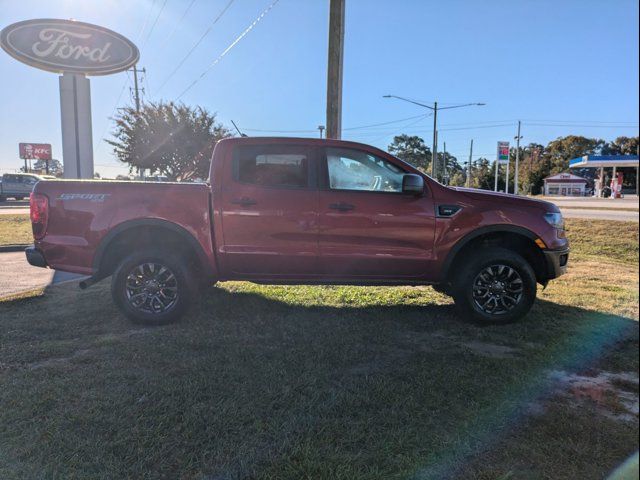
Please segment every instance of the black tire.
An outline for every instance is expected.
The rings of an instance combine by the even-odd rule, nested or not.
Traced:
[[[111,289],[113,300],[126,317],[135,323],[152,326],[163,325],[174,322],[180,319],[190,306],[192,299],[196,297],[197,280],[188,269],[186,261],[179,256],[160,250],[152,249],[133,253],[122,261],[112,276]]]
[[[453,295],[456,306],[461,316],[465,319],[469,319],[480,324],[507,324],[518,320],[526,315],[531,308],[535,300],[537,292],[537,284],[535,274],[531,266],[523,257],[511,250],[495,247],[491,247],[480,250],[466,259],[456,277],[453,290]]]

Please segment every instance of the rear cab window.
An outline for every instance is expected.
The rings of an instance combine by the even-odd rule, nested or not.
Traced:
[[[306,146],[286,145],[249,145],[245,146],[237,146],[233,153],[233,176],[234,180],[241,183],[270,188],[296,188],[305,189],[314,186],[315,170],[312,150]]]

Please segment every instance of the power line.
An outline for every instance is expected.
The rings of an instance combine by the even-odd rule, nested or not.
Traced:
[[[380,123],[374,124],[357,126],[345,128],[342,130],[353,130],[370,128],[385,125],[402,122],[419,118],[421,119],[430,116],[431,114],[423,114],[404,118]],[[275,133],[315,133],[317,129],[289,130],[273,130],[265,129],[243,128],[243,130],[250,131],[258,132]]]
[[[184,11],[179,20],[174,24],[174,28],[173,29],[170,33],[164,40],[162,44],[162,47],[157,50],[162,51],[169,41],[173,36],[177,30],[179,25],[180,25],[195,2],[197,0],[191,0],[187,7]]]
[[[158,90],[159,93],[162,89],[175,74],[209,33],[210,33],[213,27],[222,17],[235,0],[230,0],[225,6],[222,10],[205,31],[187,53],[181,60],[175,68],[165,79],[161,84]]]
[[[107,118],[107,125],[103,133],[100,138],[100,140],[105,140],[105,137],[109,129],[111,116],[112,118],[115,113],[119,103],[126,88],[128,83],[130,83],[130,79],[127,71],[127,77],[124,82],[119,93],[116,101],[112,109],[111,114]],[[156,1],[157,0],[153,0],[150,7],[142,27],[137,36],[137,39],[140,40],[145,29],[151,17]],[[103,141],[99,145],[103,145]]]
[[[205,76],[235,45],[251,31],[278,2],[280,0],[274,0],[241,34],[205,69],[205,70],[176,98],[179,99],[187,92]]]
[[[164,1],[148,33],[144,41],[141,46],[140,50],[142,51],[146,45],[149,40],[158,21],[166,5],[168,0],[164,0]]]

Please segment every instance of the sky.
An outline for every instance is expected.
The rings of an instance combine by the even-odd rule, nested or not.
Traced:
[[[474,139],[474,160],[482,156],[495,160],[497,140],[513,141],[518,120],[522,120],[522,143],[546,143],[560,136],[574,134],[611,140],[617,136],[638,136],[639,98],[638,2],[634,0],[448,0],[346,0],[346,18],[343,97],[343,138],[386,148],[396,134],[419,134],[430,146],[434,122],[427,109],[382,95],[390,94],[444,106],[480,102],[487,105],[444,110],[438,114],[439,145],[463,161],[468,159],[470,139]],[[147,71],[142,81],[143,101],[177,100],[215,112],[220,122],[230,127],[233,119],[248,135],[318,136],[317,126],[326,124],[325,113],[329,0],[279,0],[243,37],[235,41],[275,0],[0,0],[0,29],[16,21],[37,18],[75,19],[104,26],[126,36],[142,50],[138,67]],[[0,94],[0,173],[15,172],[23,163],[18,157],[18,142],[52,143],[54,158],[62,159],[58,75],[22,64],[0,50],[1,83]],[[105,178],[129,171],[115,159],[103,138],[109,138],[116,108],[132,103],[132,75],[124,72],[91,78],[93,139],[95,170]]]

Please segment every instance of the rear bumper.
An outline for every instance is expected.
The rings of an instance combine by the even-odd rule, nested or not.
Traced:
[[[547,267],[548,280],[556,278],[566,273],[568,262],[570,249],[568,248],[558,250],[545,250],[544,252]]]
[[[34,247],[35,246],[30,246],[25,249],[25,253],[28,263],[33,266],[45,268],[48,267],[47,263],[41,251]]]

